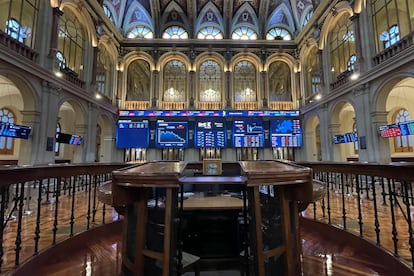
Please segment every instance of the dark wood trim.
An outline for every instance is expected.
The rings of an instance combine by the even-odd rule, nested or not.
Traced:
[[[57,256],[68,256],[72,253],[86,246],[84,245],[92,241],[97,240],[105,236],[115,232],[121,232],[123,222],[121,220],[100,226],[81,233],[65,240],[57,244],[42,251],[37,255],[32,257],[18,267],[11,275],[18,276],[31,275],[33,271],[35,271],[49,261]]]
[[[321,222],[301,217],[299,220],[301,231],[310,231],[310,230],[318,232],[327,238],[330,237],[334,237],[335,243],[342,243],[355,248],[359,251],[365,252],[374,259],[377,260],[377,263],[387,264],[386,266],[391,275],[413,275],[413,271],[409,267],[407,264],[405,264],[391,253],[384,248],[376,245],[372,242],[361,238],[358,236],[334,226]]]

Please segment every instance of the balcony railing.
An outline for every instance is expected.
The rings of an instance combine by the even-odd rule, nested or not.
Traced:
[[[221,103],[223,102],[210,101],[212,102],[198,102],[198,108],[201,110],[218,110],[222,109],[223,104]]]
[[[234,109],[237,110],[257,110],[258,108],[258,103],[256,102],[235,102],[234,105]]]
[[[0,214],[4,223],[0,224],[0,262],[1,274],[11,272],[33,256],[65,239],[70,239],[79,233],[105,224],[118,219],[118,214],[110,207],[98,201],[100,187],[112,180],[111,172],[126,166],[125,164],[64,164],[58,165],[29,167],[5,166],[0,167]],[[414,203],[414,164],[406,163],[384,165],[355,163],[330,163],[316,162],[300,164],[313,169],[314,177],[327,185],[327,190],[323,199],[315,203],[311,203],[302,213],[304,217],[322,222],[356,235],[356,237],[370,241],[384,252],[391,252],[388,256],[396,258],[413,269],[414,250],[413,227]]]
[[[167,110],[183,110],[185,109],[186,103],[184,102],[162,102],[162,109]]]
[[[81,88],[84,88],[85,86],[85,82],[79,78],[77,73],[69,68],[67,67],[63,67],[65,68],[60,68],[60,70],[63,74],[64,75],[64,79],[68,81]]]
[[[276,102],[269,102],[269,108],[273,110],[293,110],[293,102],[288,101],[282,102],[283,101],[278,101]]]
[[[19,55],[34,61],[37,55],[37,53],[31,48],[22,43],[16,39],[15,39],[11,37],[7,34],[4,31],[0,30],[0,43],[7,47],[11,50],[15,52]]]
[[[125,101],[125,109],[130,110],[145,110],[149,109],[150,105],[150,101]]]
[[[414,163],[393,163],[386,165],[355,163],[328,163],[319,162],[315,163],[300,163],[313,169],[315,179],[319,179],[327,185],[327,193],[321,201],[312,204],[302,213],[304,217],[326,223],[334,227],[338,227],[363,239],[370,241],[374,245],[390,253],[404,264],[414,269],[414,234],[413,230],[414,208]]]
[[[123,164],[80,164],[76,165],[60,164],[56,165],[28,167],[6,166],[0,167],[0,217],[3,221],[0,225],[0,266],[1,274],[11,271],[27,260],[41,251],[77,234],[118,219],[118,214],[109,206],[99,203],[97,196],[99,187],[112,178],[111,172],[127,165]]]
[[[394,56],[402,51],[412,45],[414,45],[414,32],[411,32],[411,33],[401,39],[397,42],[391,46],[385,49],[373,58],[374,60],[375,65],[378,65],[390,58]]]

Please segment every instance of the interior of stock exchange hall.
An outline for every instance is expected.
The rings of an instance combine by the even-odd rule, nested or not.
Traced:
[[[1,0],[0,5],[0,218],[0,275],[109,276],[329,276],[352,275],[377,276],[414,275],[414,146],[414,8],[412,0],[93,0]]]

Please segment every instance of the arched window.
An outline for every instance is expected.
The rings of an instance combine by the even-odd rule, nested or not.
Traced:
[[[287,30],[280,28],[272,28],[274,29],[269,30],[267,34],[266,35],[266,40],[292,40],[291,35]]]
[[[66,64],[66,59],[61,51],[57,51],[56,54],[56,58],[58,65],[60,69],[65,69],[67,67]]]
[[[153,33],[148,27],[139,25],[140,26],[136,26],[131,30],[127,33],[127,37],[129,38],[148,39],[152,39],[154,35],[153,34]]]
[[[198,32],[197,37],[199,39],[223,39],[223,35],[221,31],[218,28],[210,26],[202,29]]]
[[[234,31],[232,34],[232,39],[237,40],[257,40],[258,36],[256,32],[252,29],[244,26],[245,27],[240,27],[234,30]]]
[[[1,15],[2,20],[0,22],[0,29],[2,30],[10,36],[24,44],[34,49],[34,36],[37,24],[39,5],[41,1],[37,0],[21,0],[17,1],[15,0],[13,1],[1,1],[0,8],[2,16]]]
[[[162,38],[167,39],[186,39],[188,38],[188,34],[182,27],[176,26],[171,26],[165,30],[162,36]]]
[[[392,25],[389,30],[384,32],[380,35],[380,39],[383,43],[384,44],[384,48],[388,48],[400,40],[400,38],[399,27],[396,25]]]
[[[222,71],[218,63],[212,60],[204,61],[200,66],[199,73],[199,84],[200,88],[199,101],[221,101],[222,87]]]
[[[257,85],[256,72],[256,68],[251,62],[247,61],[241,61],[235,65],[234,72],[234,77],[233,82],[235,102],[254,102],[257,100],[256,93]]]
[[[103,10],[104,12],[113,23],[115,22],[114,19],[112,12],[110,10],[106,4],[103,5]]]
[[[320,63],[318,50],[315,46],[307,56],[308,56],[307,60],[306,61],[306,80],[305,99],[306,103],[307,103],[313,100],[314,96],[321,92],[321,80]]]
[[[413,1],[390,0],[384,1],[375,0],[377,1],[371,1],[372,22],[373,30],[374,31],[373,38],[375,40],[376,52],[379,53],[385,49],[390,47],[402,38],[410,35],[414,29],[414,19],[413,21],[414,8]]]
[[[348,62],[351,56],[355,55],[355,42],[353,30],[353,23],[349,19],[349,14],[343,14],[332,31],[329,37],[330,54],[332,69],[332,75],[334,81],[337,78],[341,78],[349,73],[348,70]]]
[[[111,74],[114,68],[114,66],[111,58],[106,48],[101,45],[98,47],[99,51],[97,59],[96,78],[96,88],[98,92],[103,94],[110,98],[112,98],[111,92],[112,84],[112,79]]]
[[[408,135],[404,136],[398,136],[394,138],[394,144],[395,152],[412,152],[413,150],[413,144],[412,137],[411,135]],[[410,116],[409,112],[405,109],[400,109],[394,113],[393,120],[393,122],[398,124],[398,123],[410,121]]]
[[[147,61],[141,60],[135,60],[128,66],[127,77],[127,88],[126,101],[150,101],[151,77],[150,67]]]
[[[60,150],[60,143],[56,141],[55,144],[55,156],[59,156]],[[57,137],[57,133],[61,132],[61,127],[60,123],[57,123],[56,128],[56,139]]]
[[[14,153],[14,140],[12,137],[8,137],[0,136],[0,154],[7,155],[13,155]],[[15,124],[15,115],[10,109],[6,108],[2,108],[1,110],[0,108],[0,119],[2,123],[6,123]]]
[[[351,72],[354,71],[355,67],[356,59],[356,55],[354,54],[355,55],[351,55],[348,60],[347,65],[347,70]]]
[[[163,77],[164,87],[163,101],[170,102],[183,102],[186,100],[187,84],[187,74],[185,65],[180,61],[176,60],[172,60],[165,65]]]
[[[304,27],[309,21],[313,15],[313,10],[312,10],[307,13],[305,18],[302,24],[302,27]]]
[[[292,101],[291,71],[288,65],[284,62],[276,61],[271,64],[269,68],[268,76],[269,84],[269,101]]]
[[[65,13],[63,14],[59,23],[58,46],[58,51],[60,51],[66,60],[66,68],[64,69],[69,69],[79,75],[83,69],[83,63],[85,42],[84,29],[77,18],[69,10],[65,10]]]

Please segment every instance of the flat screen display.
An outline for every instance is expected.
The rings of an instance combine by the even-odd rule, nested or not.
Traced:
[[[121,120],[117,122],[116,137],[116,144],[117,148],[148,148],[149,144],[149,125],[147,120],[141,121]]]
[[[155,146],[158,148],[184,148],[188,147],[188,122],[170,122],[158,121],[156,125],[156,141]]]
[[[264,134],[263,121],[259,120],[235,120],[233,123],[233,146],[238,148],[243,147],[264,147]]]
[[[400,132],[402,136],[409,135],[414,135],[414,121],[406,121],[408,122],[403,122],[399,123]]]
[[[69,134],[59,132],[57,133],[56,134],[56,142],[61,143],[76,145],[81,145],[83,140],[82,136]]]
[[[351,133],[346,133],[342,134],[334,135],[333,140],[334,144],[349,143],[356,142],[358,141],[358,137],[356,132],[349,132]]]
[[[385,138],[392,137],[401,136],[401,131],[399,126],[397,125],[399,124],[393,124],[389,125],[380,126],[380,129],[379,127],[381,137]]]
[[[0,136],[1,136],[24,139],[28,139],[29,136],[31,131],[31,127],[27,126],[11,124],[12,123],[6,123],[2,122],[1,124],[0,122]]]
[[[195,122],[194,141],[194,146],[197,148],[224,148],[226,145],[226,124],[225,120],[221,120],[217,119],[218,120],[199,120]]]
[[[302,136],[300,123],[300,119],[292,119],[290,120],[271,120],[270,125],[271,147],[302,147]]]

